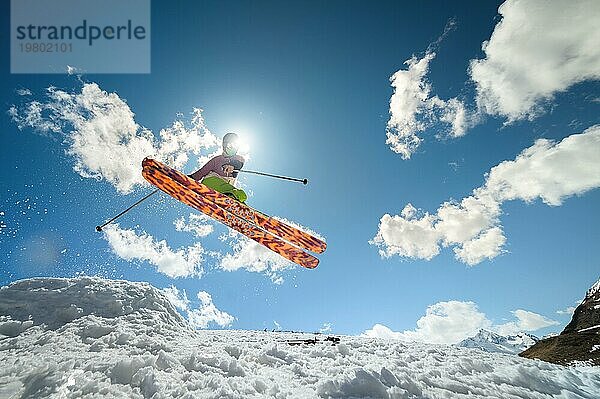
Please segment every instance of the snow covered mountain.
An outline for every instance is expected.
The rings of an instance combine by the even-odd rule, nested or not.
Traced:
[[[458,347],[477,348],[489,352],[495,352],[511,354],[517,354],[525,350],[535,344],[540,339],[532,335],[524,332],[509,336],[504,336],[481,328],[478,333],[474,336],[466,339],[457,344]]]
[[[571,321],[559,335],[541,340],[519,355],[524,357],[538,359],[560,364],[571,364],[575,362],[585,362],[596,365],[600,365],[600,279],[587,291],[582,303],[576,308]]]
[[[600,398],[600,369],[592,367],[568,368],[534,360],[462,348],[359,337],[341,336],[339,342],[317,340],[310,344],[290,345],[288,340],[316,336],[309,334],[244,331],[194,331],[176,311],[163,292],[147,284],[84,277],[75,279],[39,279],[21,280],[0,289],[0,398],[67,398],[90,397],[115,398],[331,398],[546,398],[553,397]]]

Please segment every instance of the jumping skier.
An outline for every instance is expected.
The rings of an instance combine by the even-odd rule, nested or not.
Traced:
[[[148,157],[142,161],[142,176],[150,183],[156,187],[156,189],[116,216],[101,225],[96,226],[96,231],[102,231],[103,227],[111,223],[157,192],[161,191],[223,224],[290,261],[310,269],[317,267],[319,259],[304,250],[322,254],[328,246],[324,240],[310,233],[289,224],[279,218],[271,217],[245,204],[247,197],[244,191],[234,186],[238,172],[243,172],[300,182],[306,185],[307,180],[242,169],[245,159],[237,154],[239,147],[236,134],[228,132],[223,139],[223,152],[206,163],[201,169],[190,175],[186,175],[158,161]]]
[[[242,190],[235,187],[235,184],[238,173],[242,168],[245,161],[243,157],[237,154],[239,148],[238,137],[236,133],[227,133],[223,138],[222,145],[223,149],[223,153],[214,157],[209,161],[200,169],[188,176],[214,190],[234,198],[243,203],[247,200],[247,194]]]

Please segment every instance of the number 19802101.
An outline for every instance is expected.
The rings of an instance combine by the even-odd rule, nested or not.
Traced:
[[[56,52],[65,53],[72,52],[72,43],[46,43],[28,42],[26,43],[20,43],[20,48],[21,52],[30,53],[49,53]]]

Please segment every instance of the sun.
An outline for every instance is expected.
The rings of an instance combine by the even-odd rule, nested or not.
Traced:
[[[238,135],[237,141],[238,149],[238,154],[245,158],[249,158],[251,151],[251,147],[252,137],[251,130],[246,127],[239,125],[233,127],[226,130],[228,132],[232,132]]]

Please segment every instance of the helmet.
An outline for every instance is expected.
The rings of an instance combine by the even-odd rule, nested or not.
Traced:
[[[238,150],[238,135],[235,133],[227,133],[223,138],[222,144],[223,148],[223,151],[225,155],[230,156],[236,155]]]

